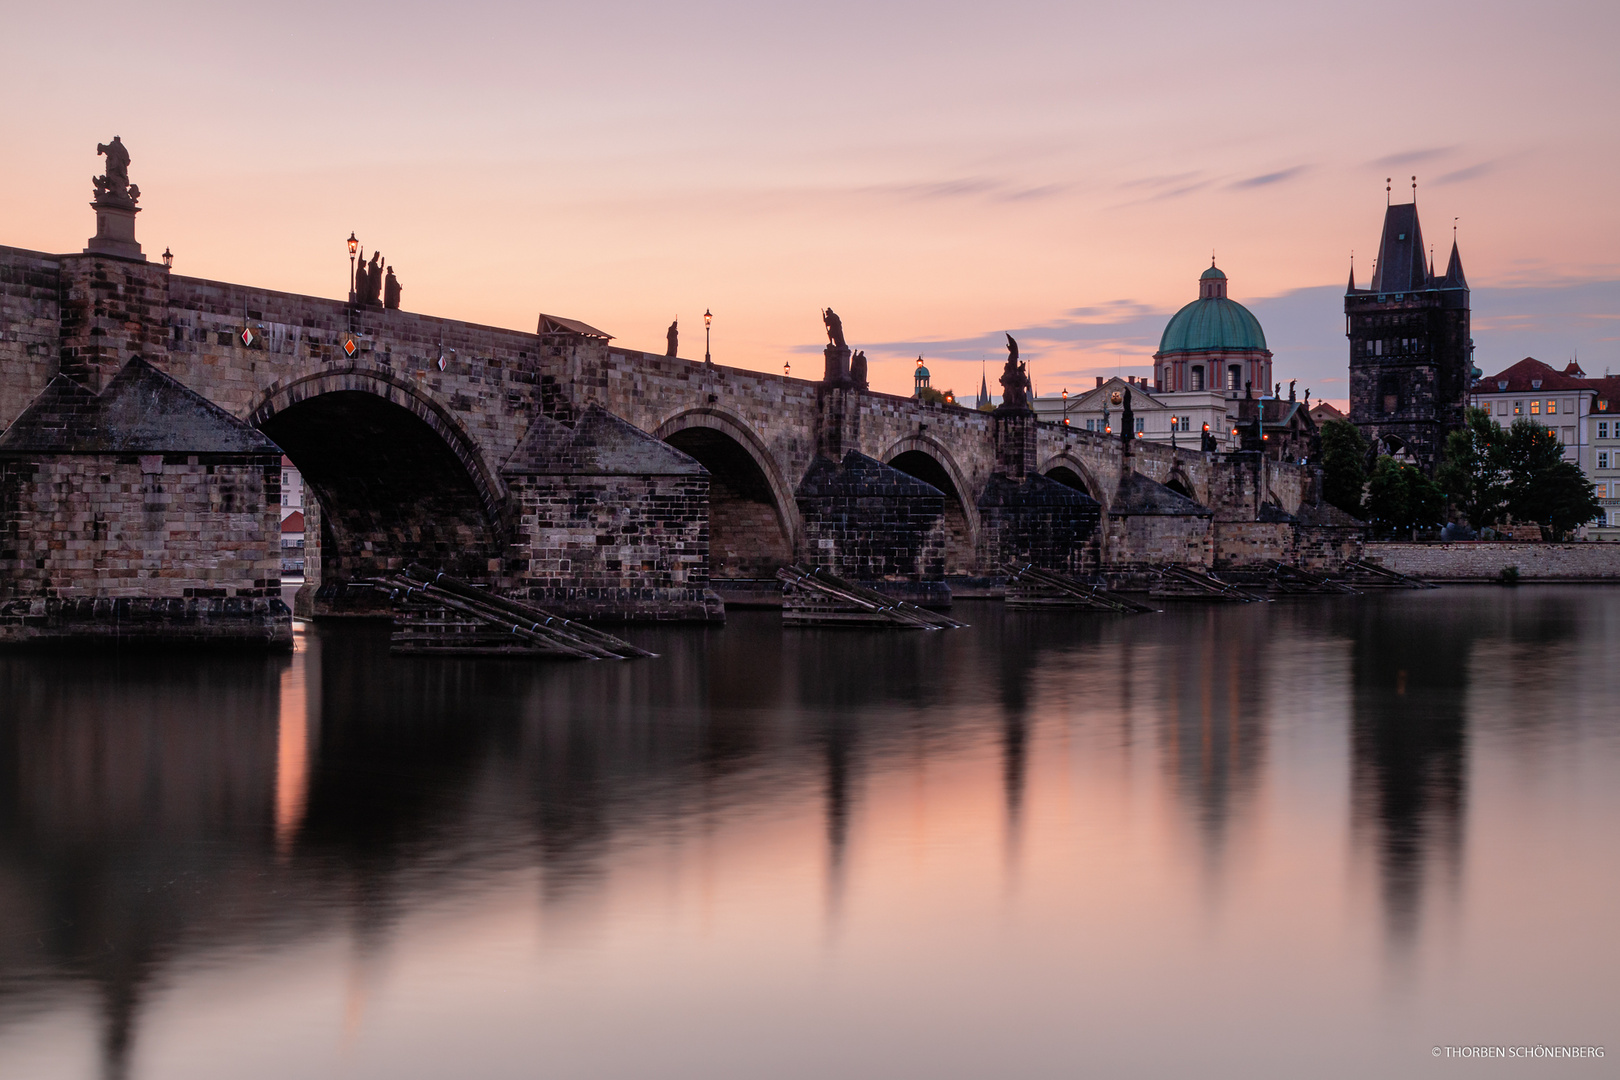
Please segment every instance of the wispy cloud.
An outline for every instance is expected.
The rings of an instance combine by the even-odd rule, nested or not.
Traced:
[[[1228,186],[1232,189],[1246,189],[1271,185],[1293,179],[1308,170],[1309,165],[1297,165],[1289,168],[1236,181]]]
[[[1440,146],[1403,152],[1390,155],[1374,160],[1371,164],[1378,167],[1393,167],[1415,164],[1449,155],[1456,150],[1457,146]]]
[[[1074,185],[1067,183],[1052,183],[1028,186],[988,177],[964,177],[944,181],[921,183],[898,183],[870,185],[855,189],[857,194],[913,201],[942,201],[981,198],[996,202],[1014,202],[1029,201],[1053,197],[1071,189]]]
[[[1486,174],[1493,170],[1495,166],[1494,162],[1487,161],[1442,175],[1434,182],[1438,185],[1445,185],[1463,182]]]

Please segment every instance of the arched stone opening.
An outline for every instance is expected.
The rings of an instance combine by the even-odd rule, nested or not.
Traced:
[[[322,582],[349,581],[371,577],[417,562],[475,580],[492,581],[500,578],[504,535],[484,477],[469,470],[462,459],[470,448],[453,446],[417,411],[377,394],[358,389],[339,389],[305,396],[290,394],[266,402],[252,417],[252,423],[278,444],[299,470],[320,511],[320,572]]]
[[[886,461],[889,466],[926,483],[944,493],[944,520],[946,531],[944,570],[946,574],[965,573],[974,567],[978,527],[976,509],[970,508],[958,480],[936,454],[935,448],[900,448]]]
[[[1190,486],[1180,474],[1173,474],[1166,480],[1165,485],[1169,489],[1185,497],[1197,501],[1196,497]]]
[[[721,427],[697,424],[659,432],[666,442],[699,461],[709,471],[709,538],[711,579],[773,578],[777,569],[793,561],[792,527],[770,476],[748,447]]]
[[[1045,471],[1044,475],[1053,480],[1072,488],[1083,492],[1100,501],[1099,494],[1091,489],[1077,471],[1068,465],[1060,464],[1051,467]]]

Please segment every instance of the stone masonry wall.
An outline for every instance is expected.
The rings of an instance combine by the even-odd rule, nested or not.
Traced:
[[[1516,567],[1521,581],[1620,581],[1620,542],[1535,543],[1506,541],[1479,541],[1451,543],[1367,543],[1364,557],[1397,572],[1435,581],[1496,582],[1504,567]]]
[[[518,592],[536,603],[570,617],[711,620],[722,616],[718,599],[709,591],[708,478],[702,474],[685,476],[521,476],[511,481],[520,509],[520,573],[516,583]]]
[[[9,597],[279,597],[280,573],[280,458],[166,455],[118,456],[61,455],[34,461],[0,461],[0,582]]]
[[[852,450],[838,467],[824,460],[811,470],[796,497],[805,526],[806,562],[814,566],[825,566],[844,578],[860,581],[943,581],[945,536],[943,496],[937,489]]]
[[[1107,548],[1110,568],[1124,569],[1149,565],[1179,564],[1207,570],[1213,565],[1214,548],[1209,518],[1189,515],[1144,515],[1109,516],[1107,523]]]
[[[1295,563],[1295,545],[1296,525],[1286,522],[1264,522],[1260,521],[1238,522],[1215,521],[1213,525],[1213,566],[1217,569],[1260,567],[1274,561],[1290,564]]]
[[[0,431],[9,426],[59,369],[61,341],[60,288],[60,258],[13,248],[0,247]]]

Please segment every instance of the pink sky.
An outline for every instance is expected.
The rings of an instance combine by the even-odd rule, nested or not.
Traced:
[[[1602,4],[1176,4],[1132,7],[1073,4],[528,4],[145,4],[23,7],[8,13],[0,50],[8,75],[0,177],[0,243],[59,252],[83,247],[96,142],[122,135],[144,194],[139,236],[150,254],[173,248],[178,272],[335,297],[345,293],[350,229],[395,264],[407,309],[527,329],[541,310],[587,320],[628,346],[662,351],[664,326],[681,317],[684,355],[702,357],[701,312],[712,308],[717,362],[815,375],[823,304],[839,310],[853,344],[870,351],[876,388],[907,393],[917,350],[929,357],[935,384],[971,392],[1001,330],[1019,332],[1042,393],[1113,370],[1144,372],[1164,317],[1196,294],[1194,280],[1214,248],[1239,301],[1293,297],[1292,314],[1265,315],[1279,374],[1341,398],[1345,350],[1338,301],[1319,286],[1342,286],[1352,248],[1364,280],[1376,247],[1386,175],[1405,199],[1416,172],[1426,233],[1444,251],[1456,216],[1471,284],[1494,290],[1475,304],[1481,366],[1491,371],[1530,351],[1557,361],[1577,347],[1588,372],[1619,364],[1620,218],[1611,180],[1620,164],[1619,8]],[[1576,289],[1579,302],[1547,302],[1547,287]],[[1527,285],[1541,308],[1515,306]]]

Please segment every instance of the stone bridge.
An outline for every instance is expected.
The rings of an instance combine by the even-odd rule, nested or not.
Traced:
[[[213,566],[207,534],[189,551],[159,540],[176,528],[150,520],[171,470],[230,468],[223,445],[108,443],[70,468],[53,458],[58,493],[64,468],[97,476],[100,508],[46,506],[42,461],[68,444],[40,443],[40,431],[67,423],[40,402],[52,380],[98,395],[138,393],[130,362],[142,361],[233,419],[267,437],[296,464],[319,503],[309,513],[311,579],[352,580],[417,559],[590,614],[702,617],[717,613],[709,582],[764,578],[789,559],[827,562],[883,579],[994,575],[1007,557],[1049,558],[1012,535],[992,491],[998,475],[1015,485],[1055,482],[1096,502],[1104,528],[1041,534],[1075,549],[1052,557],[1065,566],[1107,569],[1169,559],[1208,565],[1276,554],[1305,561],[1299,529],[1315,507],[1310,470],[1261,456],[1180,450],[984,412],[625,349],[566,320],[543,320],[535,334],[188,277],[149,262],[100,254],[59,255],[0,247],[0,457],[5,458],[8,525],[0,586],[14,596],[141,596],[163,588],[198,595],[268,595],[278,574],[272,551],[250,571]],[[255,527],[274,532],[277,482],[263,464],[239,499],[260,499]],[[855,532],[881,532],[892,524],[906,535],[889,550],[851,563]]]

